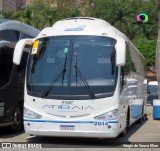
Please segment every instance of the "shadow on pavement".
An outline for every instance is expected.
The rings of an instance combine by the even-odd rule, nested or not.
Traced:
[[[5,139],[10,138],[12,138],[16,136],[20,135],[24,133],[24,130],[22,130],[18,132],[13,132],[7,127],[0,127],[0,138],[7,138]]]

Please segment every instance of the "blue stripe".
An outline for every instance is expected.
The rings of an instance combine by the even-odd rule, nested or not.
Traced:
[[[97,121],[65,121],[51,120],[41,120],[27,119],[23,119],[24,122],[40,122],[53,123],[75,123],[88,124],[92,124],[96,122],[99,122]],[[118,121],[116,120],[112,120],[114,121],[107,121],[105,122],[112,123],[118,123]]]
[[[107,121],[110,123],[118,123],[118,121],[116,120],[114,121]]]

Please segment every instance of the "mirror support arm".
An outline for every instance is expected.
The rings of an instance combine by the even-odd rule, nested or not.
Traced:
[[[34,40],[35,39],[23,39],[19,41],[16,45],[14,50],[13,63],[17,65],[19,65],[20,64],[23,51],[24,51],[25,45],[32,45],[32,44]]]

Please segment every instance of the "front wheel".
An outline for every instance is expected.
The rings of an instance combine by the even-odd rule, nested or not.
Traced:
[[[130,113],[128,109],[126,120],[126,123],[125,128],[121,134],[120,133],[120,137],[124,137],[126,135],[127,129],[129,126],[130,119],[129,121]]]
[[[127,130],[127,128],[125,128],[121,134],[118,136],[122,137],[125,137]]]
[[[138,124],[142,124],[143,118],[142,116],[144,115],[142,115],[136,122]]]
[[[14,114],[13,123],[10,127],[11,131],[16,132],[22,129],[23,125],[23,106],[22,105],[18,105],[15,109]]]
[[[143,109],[142,107],[142,112],[141,117],[135,122],[138,124],[142,124],[143,120],[143,116],[144,112],[143,114]]]

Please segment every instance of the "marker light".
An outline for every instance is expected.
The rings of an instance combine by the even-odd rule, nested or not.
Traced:
[[[26,108],[24,108],[24,118],[33,119],[41,119],[42,117],[42,116]]]

